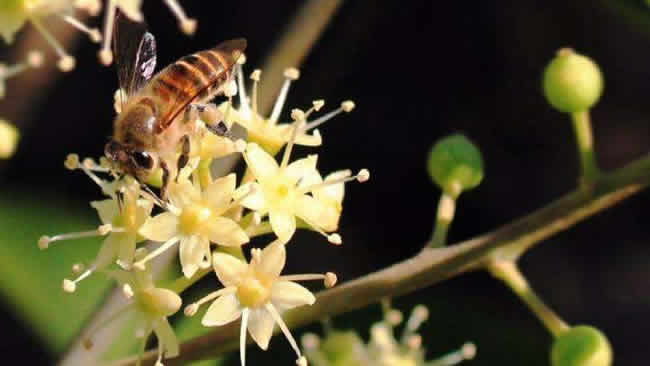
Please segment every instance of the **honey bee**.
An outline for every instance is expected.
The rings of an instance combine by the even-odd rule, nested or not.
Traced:
[[[113,164],[119,173],[130,175],[144,183],[157,167],[163,170],[163,183],[160,194],[165,200],[166,190],[172,173],[176,175],[187,163],[190,150],[190,137],[196,133],[196,117],[204,121],[208,131],[223,136],[228,134],[227,124],[223,123],[214,104],[205,104],[223,91],[226,84],[233,76],[234,66],[246,47],[246,39],[235,39],[223,42],[215,47],[186,56],[173,63],[154,75],[156,60],[156,44],[154,36],[148,32],[144,23],[135,23],[118,13],[113,38],[113,50],[117,65],[120,88],[126,95],[121,111],[114,121],[114,131],[112,139],[105,145],[105,155]]]

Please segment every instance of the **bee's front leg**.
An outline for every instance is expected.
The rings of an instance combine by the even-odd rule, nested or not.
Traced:
[[[167,200],[167,190],[169,185],[170,171],[168,166],[165,161],[161,161],[160,165],[163,173],[162,174],[162,178],[161,195],[161,199],[166,202]]]
[[[181,139],[181,153],[178,159],[177,164],[177,172],[176,176],[175,181],[178,182],[178,178],[181,170],[185,167],[189,160],[189,156],[191,148],[190,139],[189,135],[184,135]]]

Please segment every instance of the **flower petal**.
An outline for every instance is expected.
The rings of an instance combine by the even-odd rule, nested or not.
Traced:
[[[166,318],[160,318],[153,322],[153,330],[155,333],[158,340],[159,347],[163,347],[165,353],[165,357],[171,358],[175,357],[179,355],[179,343],[174,331]]]
[[[239,318],[241,314],[241,307],[234,294],[229,295],[224,295],[218,298],[211,304],[202,320],[202,325],[207,326],[220,326],[231,322]]]
[[[179,255],[183,273],[186,278],[191,278],[199,268],[200,261],[202,260],[204,254],[199,247],[199,240],[195,235],[190,237],[185,237],[181,238],[179,246]]]
[[[241,205],[251,210],[262,211],[265,207],[265,201],[264,196],[262,191],[257,183],[250,182],[242,185],[234,192],[233,197],[235,199],[239,199],[244,196],[247,196],[241,201]],[[254,192],[249,194],[252,185],[256,186]]]
[[[117,255],[118,259],[122,262],[122,264],[130,267],[131,264],[133,264],[134,256],[136,248],[136,235],[132,233],[114,233],[117,237],[118,242],[117,251]]]
[[[309,155],[308,157],[301,159],[295,161],[288,165],[284,171],[285,175],[290,178],[292,184],[296,184],[299,180],[302,186],[305,180],[311,180],[313,175],[318,173],[316,167],[318,156],[316,155]]]
[[[95,260],[94,264],[97,270],[101,270],[106,268],[114,262],[120,241],[118,237],[119,233],[111,233],[104,240]]]
[[[162,242],[167,241],[177,234],[178,230],[177,226],[178,224],[178,217],[169,212],[165,212],[152,218],[148,219],[140,229],[138,233],[147,239]]]
[[[345,187],[344,183],[339,183],[326,186],[322,188],[312,191],[313,196],[318,199],[322,201],[330,201],[339,207],[343,200],[345,191],[344,187]],[[340,170],[342,171],[337,171],[330,174],[325,178],[325,181],[330,181],[348,177],[352,174],[350,170]]]
[[[153,201],[141,199],[137,201],[136,220],[136,226],[139,227],[143,225],[146,220],[151,214],[153,207]]]
[[[314,295],[306,288],[292,281],[275,281],[271,290],[271,301],[279,310],[286,310],[303,305],[312,305],[316,300]]]
[[[245,152],[246,161],[253,174],[258,181],[263,181],[268,177],[277,174],[279,168],[278,164],[274,158],[266,152],[258,145],[254,143],[249,143]]]
[[[260,308],[261,309],[250,310],[248,325],[248,330],[251,336],[261,349],[266,350],[268,349],[269,342],[273,333],[274,321],[271,315],[264,309]]]
[[[337,229],[340,213],[335,206],[329,205],[324,202],[320,201],[315,198],[308,195],[302,195],[297,197],[295,203],[295,214],[310,225],[328,232],[334,231]]]
[[[268,275],[275,276],[279,276],[286,262],[286,249],[284,243],[279,239],[267,245],[261,252],[261,259],[256,269]]]
[[[239,282],[240,278],[248,269],[248,264],[231,255],[223,253],[214,253],[213,258],[213,267],[220,282],[226,287],[235,285]]]
[[[119,209],[117,203],[112,199],[107,199],[105,200],[97,201],[93,201],[89,204],[97,210],[99,216],[102,224],[112,224],[116,216],[119,215]]]
[[[236,175],[233,173],[223,177],[219,178],[209,185],[203,193],[204,198],[208,203],[212,209],[223,208],[229,204],[236,186]]]
[[[282,212],[274,211],[269,211],[269,219],[273,232],[281,239],[285,242],[289,241],[295,232],[296,228],[296,223],[294,215]]]
[[[209,220],[203,227],[204,233],[209,239],[212,242],[224,246],[240,246],[250,240],[242,228],[234,221],[228,218],[218,216]]]

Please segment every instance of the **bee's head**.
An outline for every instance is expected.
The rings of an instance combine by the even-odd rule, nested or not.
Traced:
[[[132,176],[142,182],[146,181],[155,168],[156,166],[156,160],[154,155],[149,152],[131,147],[114,140],[110,140],[105,147],[105,155],[114,165],[121,172]]]

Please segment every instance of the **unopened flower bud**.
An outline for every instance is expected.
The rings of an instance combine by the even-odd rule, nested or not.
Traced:
[[[440,186],[442,190],[453,197],[456,197],[463,191],[474,188],[479,185],[483,178],[484,173],[483,164],[481,153],[475,145],[463,135],[457,134],[444,138],[436,143],[430,152],[427,167],[428,172],[433,181]]]
[[[612,350],[609,342],[603,333],[593,327],[581,325],[573,327],[556,338],[552,346],[551,353],[551,362],[552,366],[608,366],[612,364]]]
[[[562,112],[569,113],[573,113],[583,111],[592,107],[599,99],[603,90],[603,76],[598,66],[594,61],[587,57],[576,53],[570,48],[563,48],[558,51],[554,59],[549,63],[544,72],[543,79],[543,88],[545,96],[549,103],[556,109]]]

